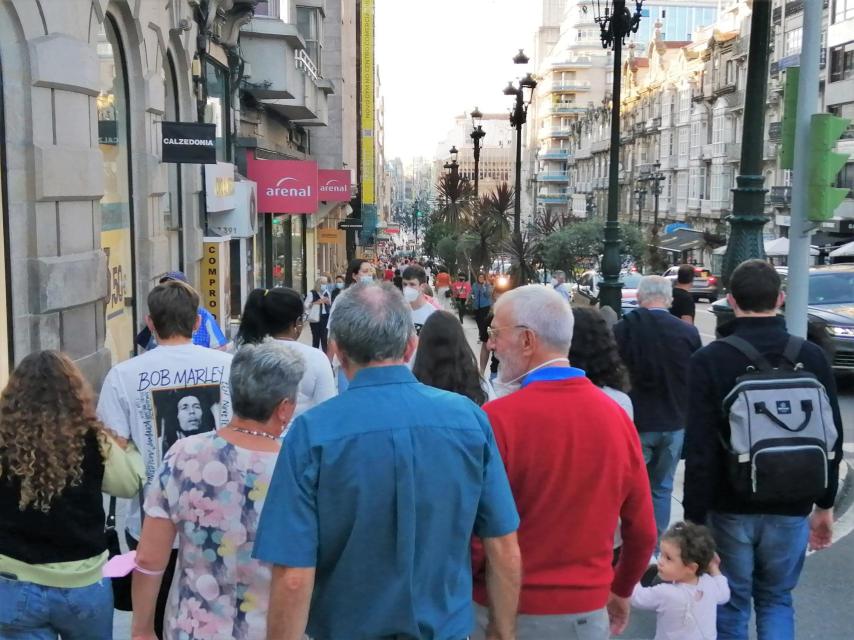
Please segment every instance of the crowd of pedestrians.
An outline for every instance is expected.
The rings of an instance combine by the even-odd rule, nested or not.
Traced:
[[[564,273],[557,273],[550,284],[509,288],[506,281],[479,274],[474,280],[415,262],[354,260],[341,275],[318,278],[306,297],[287,287],[254,290],[248,297],[233,344],[218,338],[201,345],[199,297],[181,274],[165,275],[148,296],[146,352],[112,367],[97,397],[70,358],[54,351],[33,352],[18,364],[0,398],[0,638],[84,640],[112,637],[113,594],[124,575],[132,574],[132,638],[316,640],[605,639],[626,630],[632,607],[657,611],[657,639],[747,638],[752,608],[760,640],[794,639],[792,595],[807,549],[831,544],[842,428],[832,371],[821,348],[790,337],[776,311],[783,302],[779,277],[764,261],[748,261],[734,270],[728,298],[736,317],[720,339],[703,348],[685,299],[688,269],[673,283],[656,275],[641,278],[637,308],[614,325],[597,308],[572,306]],[[107,545],[102,493],[132,500],[123,535],[128,554]],[[670,522],[674,474],[685,450],[685,522]],[[470,311],[476,320],[479,353],[471,348],[463,323]],[[754,457],[740,450],[747,422],[753,430]],[[299,341],[307,322],[313,346]],[[745,388],[765,395],[752,405]]]

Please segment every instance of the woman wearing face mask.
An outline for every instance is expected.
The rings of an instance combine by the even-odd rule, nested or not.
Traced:
[[[333,303],[337,297],[340,293],[345,287],[345,279],[344,275],[338,274],[335,278],[335,282],[331,289],[331,299]]]
[[[329,313],[332,302],[329,290],[328,280],[324,275],[315,281],[314,287],[305,298],[305,309],[308,316],[312,337],[312,346],[327,351],[327,329]]]
[[[375,269],[372,263],[361,258],[357,258],[349,262],[345,276],[343,289],[346,289],[355,284],[361,283],[368,284],[374,282]],[[349,386],[349,382],[344,374],[336,355],[334,348],[330,345],[328,351],[328,355],[331,360],[336,373],[335,377],[337,382],[339,393],[343,393]],[[329,317],[331,319],[335,306],[336,294],[334,298]]]

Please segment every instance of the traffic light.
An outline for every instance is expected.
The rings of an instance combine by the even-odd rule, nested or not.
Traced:
[[[810,126],[809,179],[807,199],[807,218],[812,221],[819,222],[831,219],[835,210],[850,191],[846,188],[836,188],[832,186],[836,180],[836,176],[848,160],[848,154],[834,152],[834,146],[846,129],[851,120],[824,113],[812,115]]]
[[[781,131],[780,168],[792,170],[794,166],[794,158],[795,136],[797,113],[799,67],[790,67],[786,69],[783,104],[783,114]]]

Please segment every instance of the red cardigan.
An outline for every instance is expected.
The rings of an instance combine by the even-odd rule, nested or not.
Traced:
[[[636,428],[622,409],[585,377],[564,380],[534,382],[512,394],[485,405],[504,462],[521,519],[518,532],[524,574],[518,613],[540,615],[569,614],[593,611],[605,607],[610,591],[628,598],[647,566],[657,539],[649,483]],[[485,571],[480,544],[473,549],[474,575],[474,600],[486,606]],[[620,563],[612,570],[613,544],[619,516],[622,520],[623,545]]]

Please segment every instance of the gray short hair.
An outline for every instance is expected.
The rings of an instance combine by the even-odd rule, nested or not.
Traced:
[[[377,361],[402,359],[408,342],[414,331],[411,312],[399,290],[388,283],[376,284],[359,284],[349,287],[337,297],[329,322],[330,337],[346,355],[356,363],[362,365]]]
[[[673,284],[669,279],[658,275],[651,275],[642,277],[639,283],[637,291],[637,299],[639,305],[644,305],[653,301],[657,301],[666,307],[670,307],[673,299]]]
[[[234,415],[241,418],[264,422],[270,418],[278,405],[284,400],[295,401],[299,384],[305,372],[306,366],[303,358],[296,350],[275,339],[267,338],[263,342],[255,344],[245,344],[238,350],[231,363],[229,384]]]
[[[509,291],[501,296],[495,303],[496,312],[502,307],[509,305],[515,324],[522,325],[533,331],[541,341],[557,350],[568,354],[573,335],[574,319],[570,306],[562,296],[552,288],[539,285],[527,285]]]

